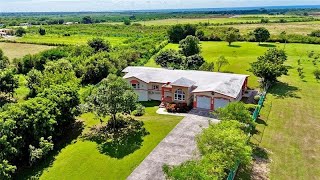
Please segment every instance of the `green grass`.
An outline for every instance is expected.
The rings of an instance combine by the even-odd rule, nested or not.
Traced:
[[[202,52],[203,56],[207,62],[212,62],[216,61],[219,56],[225,56],[229,60],[230,64],[226,66],[221,69],[222,72],[230,72],[251,75],[249,79],[249,85],[252,89],[258,87],[258,78],[256,77],[250,72],[247,70],[251,67],[249,63],[256,61],[258,57],[264,54],[269,48],[274,47],[283,48],[285,44],[269,43],[263,44],[259,47],[257,43],[241,42],[237,42],[232,44],[232,46],[228,46],[228,43],[224,42],[201,42]],[[307,52],[312,50],[317,51],[319,45],[299,44],[286,44],[286,51],[288,54],[289,61],[293,59],[295,61],[301,56],[306,60]],[[178,44],[169,44],[163,49],[173,49],[178,50]],[[153,58],[151,58],[149,62],[145,65],[151,67],[158,67]],[[310,75],[312,71],[312,68],[308,66],[308,69],[305,69]]]
[[[73,45],[86,44],[88,40],[89,40],[95,37],[96,36],[82,35],[73,35],[69,36],[49,35],[42,36],[38,35],[27,35],[21,38],[16,39],[14,40],[18,42],[37,43],[51,43]],[[120,37],[101,37],[111,42],[112,45],[118,45],[124,43],[122,42],[126,40],[126,38]]]
[[[2,49],[5,55],[6,56],[11,60],[15,58],[20,58],[28,54],[35,54],[42,51],[47,50],[54,47],[41,45],[28,44],[10,43],[6,43],[0,42],[0,49]]]
[[[40,179],[60,179],[58,180],[67,179],[125,179],[143,160],[158,144],[176,125],[183,117],[167,116],[159,115],[155,113],[158,104],[151,102],[146,105],[150,106],[146,108],[146,114],[138,119],[143,121],[145,123],[145,127],[150,134],[144,137],[144,141],[140,149],[128,155],[121,159],[114,158],[100,153],[97,148],[97,144],[89,141],[83,141],[79,139],[70,144],[61,150],[58,155],[54,158],[54,162],[48,167],[39,171],[43,170]],[[94,119],[94,114],[84,114],[80,118],[86,124],[86,130],[88,127],[101,123]]]

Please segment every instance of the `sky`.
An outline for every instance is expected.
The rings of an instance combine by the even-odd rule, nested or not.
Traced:
[[[176,9],[199,8],[213,8],[236,7],[244,7],[267,6],[274,6],[307,5],[320,5],[320,0],[0,0],[0,12],[47,12],[66,11],[70,12],[85,11],[105,11],[128,10],[139,10],[162,9]]]

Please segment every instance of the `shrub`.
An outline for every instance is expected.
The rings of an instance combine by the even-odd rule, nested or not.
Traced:
[[[320,37],[320,30],[318,30],[311,32],[312,33],[308,36],[316,37]]]
[[[145,107],[143,105],[139,104],[137,104],[136,109],[137,110],[135,110],[131,113],[135,116],[143,116],[145,113]]]
[[[246,109],[252,113],[254,112],[257,107],[257,105],[253,104],[245,104]],[[260,97],[259,96],[259,98],[260,98]]]
[[[317,80],[320,80],[320,69],[316,69],[316,71],[315,69],[313,73],[315,77]]]
[[[179,104],[173,103],[169,103],[166,107],[167,112],[174,113],[186,113],[192,109],[186,104],[188,103],[177,103]]]
[[[256,95],[255,97],[254,95],[254,100],[257,101],[261,100],[260,99],[260,95]]]

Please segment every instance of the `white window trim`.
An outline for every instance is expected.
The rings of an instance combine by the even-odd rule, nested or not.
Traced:
[[[131,83],[132,88],[135,89],[140,89],[140,83]]]
[[[186,99],[186,95],[182,89],[177,89],[174,94],[174,100],[177,101],[185,101]],[[178,97],[181,96],[181,98]]]

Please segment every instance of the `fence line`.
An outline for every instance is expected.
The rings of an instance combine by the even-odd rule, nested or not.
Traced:
[[[260,97],[258,104],[258,106],[256,107],[254,112],[252,116],[253,120],[253,123],[254,121],[255,123],[258,118],[264,103],[266,96],[266,91],[264,91]],[[236,174],[240,165],[240,163],[241,162],[237,161],[234,167],[231,169],[229,174],[228,175],[227,180],[234,180]],[[252,126],[251,124],[249,128],[250,130],[249,129],[248,139],[248,143],[251,137],[251,133],[250,133],[253,127]]]

